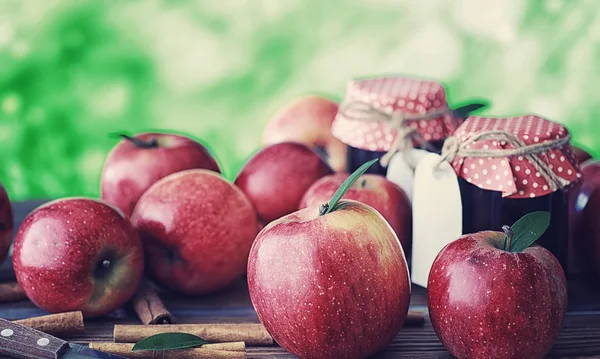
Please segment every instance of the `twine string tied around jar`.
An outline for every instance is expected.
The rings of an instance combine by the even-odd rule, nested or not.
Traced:
[[[451,136],[447,138],[442,149],[441,157],[438,166],[444,161],[452,162],[456,156],[464,157],[479,158],[495,158],[517,156],[523,156],[528,160],[546,181],[552,190],[554,191],[567,185],[568,181],[559,176],[552,170],[551,165],[543,161],[538,155],[551,149],[559,148],[570,142],[570,135],[555,139],[529,145],[527,145],[515,134],[500,130],[493,130],[480,133],[473,136],[461,143],[456,136]],[[514,148],[504,149],[485,148],[477,149],[471,148],[472,145],[479,140],[488,140],[508,143]]]
[[[391,158],[397,152],[404,151],[414,146],[412,140],[417,141],[422,148],[430,151],[434,151],[432,147],[414,127],[408,125],[406,121],[425,120],[430,120],[451,112],[453,110],[447,107],[421,114],[407,114],[400,110],[389,112],[384,111],[375,107],[368,103],[360,101],[346,101],[340,105],[339,111],[341,115],[350,120],[369,121],[373,121],[385,123],[397,130],[397,135],[389,149],[380,159],[380,163],[382,167],[387,167]]]

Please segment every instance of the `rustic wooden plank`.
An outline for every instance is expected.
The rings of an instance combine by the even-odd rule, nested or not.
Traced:
[[[590,315],[584,317],[572,314],[567,317],[564,327],[558,340],[551,353],[551,357],[593,355],[600,355],[600,314]],[[429,355],[439,355],[443,357],[449,357],[448,353],[437,338],[428,320],[424,327],[407,327],[402,330],[386,350],[375,358],[393,358],[432,357]],[[84,344],[93,341],[97,342],[112,341],[112,328],[114,324],[133,324],[138,322],[132,317],[126,319],[113,321],[105,319],[86,321],[86,334],[70,337],[70,341]],[[247,315],[233,316],[226,308],[219,313],[211,315],[183,317],[180,323],[208,323],[223,322],[236,323],[259,322],[255,315]],[[275,345],[274,347],[248,347],[249,358],[263,358],[271,356],[279,358],[294,358]]]
[[[573,312],[568,315],[559,339],[551,353],[553,357],[566,356],[600,355],[600,313],[580,312]],[[403,329],[384,353],[379,354],[376,358],[395,358],[428,357],[432,355],[442,357],[449,357],[447,352],[437,338],[430,323],[426,320],[426,325],[422,327],[408,327]],[[259,322],[251,306],[222,306],[216,309],[209,305],[212,300],[207,303],[200,299],[196,299],[199,305],[194,309],[192,303],[185,303],[190,308],[180,309],[177,305],[177,300],[173,299],[167,302],[181,323],[212,323],[221,322],[238,323]],[[91,341],[112,341],[112,325],[117,324],[134,324],[139,322],[130,312],[128,317],[120,318],[105,318],[86,321],[86,334],[69,338],[69,340],[80,343],[87,343]],[[34,307],[30,302],[20,302],[14,305],[0,305],[0,313],[9,319],[18,319],[32,315],[41,315],[46,313]],[[293,358],[282,349],[277,347],[267,348],[248,348],[249,358],[263,358],[267,357],[286,358]]]

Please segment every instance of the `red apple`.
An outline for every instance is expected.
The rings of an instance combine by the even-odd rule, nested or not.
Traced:
[[[11,205],[8,194],[0,182],[0,266],[8,253],[10,245],[12,240],[13,224],[13,217]]]
[[[182,170],[198,168],[221,172],[218,164],[206,148],[201,144],[192,139],[185,136],[165,133],[144,133],[132,137],[124,136],[124,140],[114,147],[106,159],[101,177],[101,199],[120,208],[126,215],[130,216],[137,201],[142,194],[146,190],[155,182],[168,175]]]
[[[572,146],[576,159],[579,164],[583,164],[586,161],[592,158],[591,154],[585,150],[581,148],[576,146]]]
[[[600,213],[600,161],[594,160],[590,160],[581,165],[582,180],[573,190],[573,194],[571,198],[570,218],[569,227],[571,233],[570,238],[574,261],[586,277],[595,281],[600,282],[600,243],[600,221],[597,214]]]
[[[143,242],[148,265],[146,269],[150,278],[160,285],[190,295],[211,293],[223,289],[244,275],[250,247],[257,233],[257,226],[256,214],[251,203],[239,189],[216,173],[208,170],[187,170],[167,176],[154,184],[143,194],[135,208],[132,217],[132,222],[139,232]]]
[[[383,176],[372,174],[363,174],[356,182],[345,194],[343,198],[355,200],[366,204],[372,207],[382,214],[394,230],[402,245],[406,254],[410,251],[412,236],[412,212],[410,200],[404,191],[396,184],[388,180]],[[301,208],[327,203],[336,191],[349,176],[347,173],[338,173],[326,176],[318,180],[308,189],[300,203]]]
[[[331,134],[331,127],[338,110],[338,103],[325,97],[314,95],[309,95],[298,98],[281,109],[270,119],[262,134],[262,145],[266,146],[282,142],[300,142],[310,146],[319,151],[335,171],[343,173],[346,169],[346,145]]]
[[[269,146],[260,150],[245,164],[236,178],[235,183],[248,197],[256,208],[260,221],[266,224],[274,220],[297,210],[303,195],[314,182],[320,178],[333,172],[329,166],[314,151],[304,144],[292,142],[284,142]]]
[[[531,246],[519,252],[511,252],[503,250],[504,234],[500,232],[486,231],[465,235],[445,247],[437,256],[431,268],[428,281],[428,304],[431,323],[440,340],[456,358],[543,358],[550,350],[560,331],[567,308],[567,294],[566,279],[560,263],[547,249],[537,245]]]
[[[85,317],[95,317],[107,314],[119,308],[132,297],[143,272],[143,252],[141,243],[131,224],[119,210],[101,201],[84,198],[66,198],[44,204],[28,215],[19,229],[14,243],[13,264],[17,280],[31,301],[41,308],[51,312],[60,312],[80,310]]]
[[[408,311],[411,291],[408,267],[401,245],[390,225],[374,208],[356,201],[346,200],[340,202],[332,212],[321,215],[317,205],[303,209],[272,222],[259,233],[251,249],[248,265],[248,286],[251,300],[260,320],[277,343],[296,356],[306,359],[364,358],[386,348],[402,327]]]

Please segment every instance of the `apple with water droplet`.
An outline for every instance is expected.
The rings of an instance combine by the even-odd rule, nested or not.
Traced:
[[[296,356],[307,359],[364,358],[386,348],[402,327],[408,311],[411,291],[409,271],[402,247],[394,231],[382,215],[370,206],[354,200],[342,200],[334,195],[329,203],[308,207],[271,222],[257,236],[250,253],[247,273],[250,298],[260,320],[277,343]]]
[[[14,245],[13,264],[18,283],[31,301],[41,308],[50,312],[82,311],[86,318],[96,317],[111,313],[131,299],[142,277],[144,261],[142,245],[140,239],[129,221],[120,210],[99,200],[84,198],[64,198],[47,203],[37,208],[27,216],[17,232]]]
[[[431,323],[442,343],[455,357],[484,359],[501,358],[543,358],[548,354],[559,334],[567,308],[567,285],[564,272],[558,260],[550,251],[536,244],[530,245],[532,238],[542,234],[547,224],[536,227],[524,227],[525,217],[511,227],[505,226],[505,233],[497,231],[485,231],[465,235],[444,247],[436,258],[430,270],[428,282],[428,304]]]
[[[0,182],[0,266],[8,253],[10,245],[12,240],[13,225],[13,216],[12,209],[8,194]]]
[[[150,133],[142,133],[135,136],[121,135],[124,139],[112,149],[105,162],[101,176],[101,199],[121,209],[126,215],[130,216],[138,199],[152,184],[170,174],[184,170],[197,168],[210,170],[220,173],[220,167],[212,155],[204,145],[187,136],[168,133],[152,132]]]

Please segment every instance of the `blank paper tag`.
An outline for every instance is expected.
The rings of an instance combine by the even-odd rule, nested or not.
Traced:
[[[444,161],[438,166],[441,157],[434,153],[428,153],[417,165],[415,170],[413,196],[413,243],[411,269],[413,283],[426,288],[430,269],[437,255],[445,245],[459,238],[462,233],[462,207],[460,191],[456,174],[448,162]]]
[[[386,174],[387,179],[401,187],[405,192],[412,203],[414,181],[414,169],[421,159],[431,152],[419,149],[408,149],[408,150],[396,153],[390,160]]]

